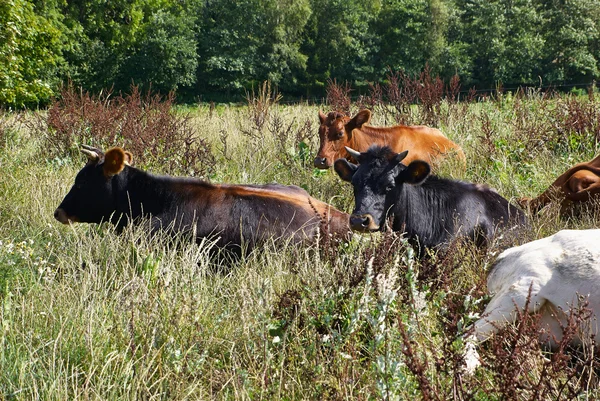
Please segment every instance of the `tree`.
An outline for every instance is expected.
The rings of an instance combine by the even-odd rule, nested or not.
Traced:
[[[308,22],[301,51],[308,56],[306,80],[310,86],[319,88],[324,86],[328,79],[335,78],[339,81],[346,81],[361,84],[376,78],[375,67],[378,50],[371,24],[377,17],[381,8],[381,3],[376,0],[361,1],[357,0],[311,0],[312,14]]]
[[[63,45],[63,36],[60,29],[60,15],[54,12],[53,3],[48,1],[48,9],[34,7],[34,4],[26,0],[6,0],[0,4],[0,104],[19,108],[43,105],[48,102],[53,95],[64,60],[62,56]]]
[[[511,0],[505,2],[504,14],[507,25],[504,50],[502,54],[501,68],[495,80],[510,84],[538,84],[544,50],[544,39],[540,28],[543,24],[543,17],[538,8],[535,0]]]
[[[226,0],[209,0],[202,9],[202,19],[199,25],[199,68],[198,73],[201,90],[225,90],[238,93],[256,83],[267,79],[277,85],[281,84],[291,88],[297,81],[297,75],[305,69],[306,58],[300,51],[301,33],[310,14],[309,0],[242,0],[234,2]]]
[[[69,77],[78,85],[88,90],[97,92],[103,89],[112,88],[117,91],[128,91],[132,83],[144,87],[151,87],[165,92],[194,83],[197,64],[195,31],[196,15],[192,12],[190,0],[113,0],[109,2],[102,0],[70,0],[64,7],[63,11],[66,15],[65,24],[71,27],[75,45],[66,54],[69,64]]]
[[[307,56],[301,53],[300,49],[302,33],[311,14],[309,0],[276,0],[265,2],[265,20],[269,27],[263,44],[259,49],[260,57],[267,61],[259,65],[258,72],[261,79],[264,77],[280,87],[290,90],[294,90],[298,83],[298,78],[306,69]]]
[[[499,82],[505,83],[536,83],[540,62],[543,52],[543,39],[540,33],[540,27],[542,19],[533,0],[462,0],[456,2],[465,12],[461,15],[462,21],[463,33],[462,37],[467,46],[466,51],[471,64],[470,83],[485,88],[491,88]]]
[[[167,10],[150,8],[145,11],[140,31],[131,50],[131,54],[126,56],[118,77],[119,86],[124,87],[133,82],[143,87],[151,87],[156,90],[164,92],[175,90],[181,86],[189,86],[195,82],[198,62],[196,52],[196,41],[194,29],[195,23],[195,15],[182,7],[171,7]]]
[[[373,26],[379,45],[379,49],[377,61],[378,73],[382,75],[390,69],[397,70],[402,70],[409,75],[416,75],[422,71],[427,61],[427,44],[429,40],[430,18],[428,0],[409,0],[405,1],[385,0],[378,18]]]
[[[539,0],[545,21],[543,28],[543,33],[546,45],[544,51],[546,55],[543,66],[544,70],[543,74],[545,81],[553,83],[560,82],[572,82],[576,83],[589,82],[594,78],[598,78],[599,68],[598,61],[600,56],[598,52],[600,36],[600,0],[555,0],[543,1]]]
[[[65,24],[70,27],[74,37],[74,45],[64,54],[69,64],[68,76],[75,84],[93,92],[97,92],[112,87],[117,90],[128,89],[129,82],[125,87],[118,79],[128,56],[134,48],[135,42],[142,29],[143,15],[143,4],[141,0],[113,0],[109,1],[99,0],[69,0],[64,6]]]

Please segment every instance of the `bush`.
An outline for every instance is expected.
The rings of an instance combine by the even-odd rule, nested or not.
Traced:
[[[70,85],[62,89],[60,99],[53,101],[47,113],[47,148],[60,156],[69,153],[77,152],[80,145],[87,144],[105,148],[112,146],[121,146],[132,152],[137,164],[146,167],[153,167],[169,174],[182,174],[206,177],[214,171],[215,161],[207,142],[197,134],[191,124],[191,117],[187,115],[180,115],[173,110],[174,96],[172,92],[165,97],[149,92],[142,94],[136,86],[131,86],[131,94],[114,96],[111,91],[103,92],[96,96]]]

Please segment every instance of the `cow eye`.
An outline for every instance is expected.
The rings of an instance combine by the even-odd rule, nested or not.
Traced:
[[[393,185],[388,185],[385,187],[385,191],[387,192],[390,192],[394,187]]]
[[[340,138],[342,138],[344,134],[343,132],[339,132],[338,134],[337,132],[337,137]]]

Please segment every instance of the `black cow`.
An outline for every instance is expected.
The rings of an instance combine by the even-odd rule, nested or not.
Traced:
[[[426,248],[434,247],[451,242],[455,238],[470,238],[480,245],[484,244],[494,233],[497,227],[512,224],[523,224],[526,220],[523,212],[512,205],[495,191],[485,186],[442,178],[430,175],[430,165],[423,161],[415,160],[407,166],[401,163],[409,151],[396,154],[388,147],[373,146],[367,152],[361,153],[348,149],[360,165],[353,164],[344,159],[338,159],[334,164],[335,170],[343,180],[351,182],[354,188],[355,208],[350,218],[350,224],[353,230],[363,232],[383,230],[388,216],[393,218],[391,230],[405,232],[411,240]]]
[[[292,242],[314,241],[320,229],[323,235],[333,235],[339,238],[347,238],[349,232],[348,215],[312,197],[300,187],[275,184],[261,185],[218,185],[191,178],[179,178],[153,175],[130,166],[132,155],[120,148],[112,148],[104,154],[101,150],[85,146],[82,151],[88,156],[89,161],[77,175],[74,185],[54,213],[55,218],[62,223],[78,222],[95,223],[110,221],[120,230],[130,223],[137,223],[144,217],[148,217],[153,231],[164,230],[173,233],[194,233],[198,242],[205,237],[218,238],[217,246],[240,253],[242,244],[249,250],[269,238],[291,238]]]

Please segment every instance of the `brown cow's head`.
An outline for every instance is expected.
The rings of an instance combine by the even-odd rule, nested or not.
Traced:
[[[99,223],[110,219],[116,209],[116,193],[126,179],[123,172],[126,166],[129,166],[132,161],[132,154],[120,148],[111,148],[105,154],[102,150],[84,145],[82,151],[88,158],[88,162],[77,175],[73,186],[54,213],[55,219],[64,224],[76,222]]]
[[[340,158],[351,160],[351,155],[346,151],[345,146],[353,147],[352,138],[354,129],[359,129],[371,120],[371,111],[364,109],[351,118],[339,112],[331,112],[326,115],[319,110],[319,115],[320,125],[319,129],[320,145],[318,153],[314,161],[314,166],[321,169],[327,169],[331,167],[334,161]]]

